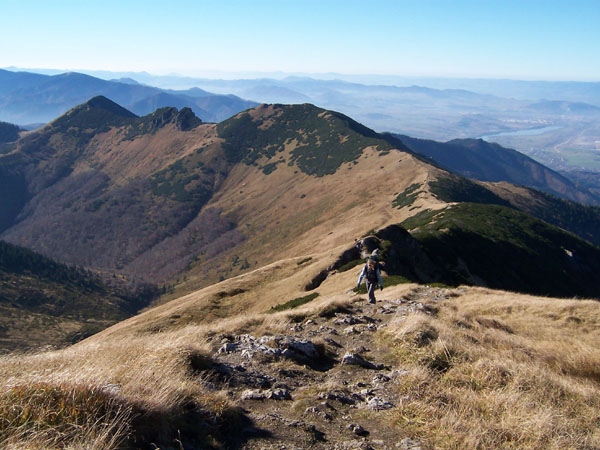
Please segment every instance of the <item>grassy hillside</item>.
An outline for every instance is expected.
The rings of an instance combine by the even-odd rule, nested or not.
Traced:
[[[96,448],[107,450],[164,447],[191,449],[302,447],[325,449],[347,446],[396,447],[455,450],[467,448],[554,450],[596,448],[598,442],[598,335],[589,331],[598,328],[600,316],[599,302],[540,298],[478,288],[438,288],[405,284],[378,291],[378,305],[371,305],[346,289],[356,281],[352,270],[331,275],[319,288],[320,296],[307,304],[279,313],[232,311],[217,323],[180,323],[196,307],[226,308],[227,295],[213,296],[219,292],[235,292],[240,283],[253,287],[232,297],[246,296],[259,289],[263,312],[293,296],[294,278],[307,269],[295,261],[286,261],[196,293],[194,301],[186,297],[118,325],[71,348],[57,352],[1,358],[0,395],[2,399],[0,443],[29,449]],[[316,353],[308,359],[288,348],[286,357],[277,352],[285,342],[301,342],[305,348],[315,345]],[[364,366],[341,363],[348,354],[361,355]]]
[[[504,199],[514,207],[533,216],[571,232],[595,245],[600,247],[600,207],[587,206],[574,202],[558,198],[540,191],[509,185],[505,183],[486,183],[485,187]]]
[[[463,203],[438,211],[423,212],[402,223],[419,242],[423,249],[434,262],[444,268],[444,281],[452,284],[475,283],[514,291],[556,296],[600,297],[595,275],[600,268],[600,250],[573,235],[523,213],[502,206]]]
[[[372,131],[344,116],[308,105],[288,106],[266,106],[245,112],[219,125],[201,123],[189,109],[162,108],[144,117],[138,117],[104,97],[97,97],[77,107],[39,131],[30,134],[17,142],[14,153],[0,158],[0,171],[7,174],[0,186],[11,201],[1,206],[3,238],[67,262],[124,273],[128,276],[161,284],[172,281],[189,269],[190,264],[207,268],[205,284],[250,268],[249,255],[233,253],[232,249],[252,235],[268,231],[274,225],[263,222],[270,212],[262,207],[265,216],[256,223],[239,210],[244,207],[250,215],[257,212],[251,198],[236,201],[238,206],[222,203],[222,199],[243,192],[234,181],[248,176],[257,195],[286,191],[299,172],[311,177],[334,173],[343,166],[349,172],[366,150],[376,148],[382,165],[392,146]],[[295,232],[306,226],[303,220],[315,221],[331,201],[325,191],[294,206],[307,195],[308,179],[302,179],[303,192],[279,207],[306,208],[306,218],[291,218]],[[357,195],[342,204],[359,206]],[[240,264],[228,263],[240,259]]]
[[[18,141],[15,154],[0,158],[0,171],[6,174],[0,185],[10,201],[1,205],[3,222],[4,238],[16,243],[23,244],[52,257],[84,266],[112,270],[122,270],[155,245],[178,232],[194,218],[207,199],[206,190],[212,191],[216,171],[212,169],[199,184],[192,180],[193,191],[201,194],[183,198],[170,192],[180,190],[181,181],[173,179],[178,166],[174,164],[171,177],[157,169],[154,178],[139,177],[139,171],[164,168],[186,153],[200,153],[203,147],[191,147],[201,139],[189,142],[188,132],[197,128],[200,122],[189,109],[164,108],[141,118],[103,97],[97,97],[72,110],[38,132],[33,133]],[[148,274],[133,268],[127,274],[146,279]],[[176,142],[173,146],[165,139],[170,133]],[[173,269],[166,267],[167,277],[172,275]],[[164,145],[172,149],[165,153]],[[168,260],[161,269],[171,264]],[[154,154],[159,147],[161,154]],[[136,171],[128,176],[127,171]]]
[[[260,165],[264,172],[269,174],[279,163],[295,164],[306,174],[319,176],[332,175],[342,164],[358,159],[365,147],[373,146],[382,151],[388,150],[392,147],[373,131],[339,113],[324,110],[309,104],[291,106],[277,105],[264,105],[251,111],[244,112],[219,124],[218,128],[219,136],[226,140],[223,145],[228,160],[237,162],[242,161],[247,164],[255,164],[263,157],[269,161]],[[289,159],[275,158],[289,146],[291,150]]]
[[[470,180],[452,174],[448,174],[438,178],[429,182],[429,188],[432,194],[442,201],[449,203],[460,203],[465,202],[509,206],[509,202],[505,200],[490,190]]]
[[[266,105],[244,112],[218,125],[201,123],[189,109],[161,108],[152,114],[139,118],[101,96],[81,105],[48,126],[19,140],[13,153],[0,157],[0,171],[9,175],[0,187],[13,198],[3,206],[4,229],[1,237],[63,261],[120,273],[164,286],[169,299],[281,259],[344,245],[368,231],[396,224],[424,210],[436,210],[454,202],[513,205],[510,200],[470,180],[449,174],[406,151],[399,141],[379,135],[347,117],[309,105]],[[573,219],[559,218],[541,208],[536,214],[581,234],[593,229],[584,217],[575,228]],[[581,289],[569,283],[562,291],[546,287],[541,277],[521,287],[528,292],[550,292],[568,295],[581,294]],[[453,272],[455,261],[444,257],[435,264],[441,270]],[[509,277],[493,286],[518,290],[517,282]],[[444,279],[454,282],[477,279],[446,275]],[[492,277],[491,268],[485,279]]]
[[[507,183],[479,183],[450,174],[446,174],[429,183],[429,189],[437,198],[446,202],[466,202],[509,206],[543,221],[549,224],[557,226],[578,236],[597,246],[600,246],[600,207],[588,206],[575,202],[559,198],[540,191]]]
[[[150,299],[126,293],[116,294],[114,289],[109,288],[98,276],[78,268],[58,263],[29,250],[0,241],[0,337],[0,346],[2,350],[33,349],[43,346],[60,346],[73,343],[132,315],[148,303]]]
[[[509,206],[526,197],[524,192],[505,193],[444,172],[343,116],[308,105],[258,107],[219,125],[197,123],[189,113],[166,108],[144,118],[126,117],[109,104],[105,109],[116,120],[110,127],[58,127],[55,134],[50,126],[17,145],[14,156],[0,159],[0,168],[26,181],[25,200],[4,235],[52,253],[156,280],[169,280],[163,302],[63,350],[26,355],[0,357],[0,447],[29,449],[88,448],[115,450],[156,448],[211,449],[238,448],[411,448],[455,450],[466,448],[580,450],[600,447],[598,369],[599,302],[531,297],[516,292],[561,296],[599,297],[597,274],[600,269],[600,248]],[[61,330],[76,338],[90,325],[109,320],[130,305],[120,296],[104,296],[96,278],[8,245],[4,262],[0,259],[7,319],[2,334],[19,321],[32,329]],[[353,290],[365,256],[376,247],[385,266],[384,289],[373,306]],[[365,255],[354,248],[354,238],[363,238]]]

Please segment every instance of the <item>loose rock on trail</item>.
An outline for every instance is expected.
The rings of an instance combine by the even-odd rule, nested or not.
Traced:
[[[402,435],[401,430],[390,423],[390,414],[399,404],[410,400],[399,396],[396,386],[409,371],[388,365],[390,351],[376,335],[386,328],[391,320],[403,320],[404,316],[416,311],[426,314],[435,314],[435,302],[457,295],[452,290],[428,287],[417,287],[402,298],[380,300],[371,305],[365,299],[356,297],[352,303],[330,317],[321,317],[317,314],[305,317],[302,322],[291,325],[287,334],[256,336],[249,334],[225,334],[214,336],[215,351],[212,366],[199,374],[199,379],[208,389],[225,392],[243,408],[254,425],[246,431],[249,437],[239,448],[248,449],[421,449],[421,444],[414,437]]]

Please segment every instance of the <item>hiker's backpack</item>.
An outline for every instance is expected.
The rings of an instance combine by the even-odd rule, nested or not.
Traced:
[[[366,266],[366,279],[371,283],[377,283],[378,281],[377,273],[378,267],[378,263],[375,263],[371,268],[368,263]]]

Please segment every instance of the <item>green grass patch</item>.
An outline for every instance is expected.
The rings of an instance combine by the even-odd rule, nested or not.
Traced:
[[[381,151],[389,151],[393,146],[372,130],[339,113],[325,110],[309,104],[302,105],[272,105],[274,113],[264,118],[254,118],[247,112],[242,113],[217,125],[218,135],[226,141],[222,145],[229,162],[243,162],[249,165],[255,163],[262,158],[270,159],[285,149],[286,144],[294,141],[298,144],[291,152],[291,162],[296,164],[304,173],[317,176],[332,174],[343,164],[353,161],[360,157],[364,149],[369,146],[374,146]],[[263,166],[264,173],[269,173],[274,163],[270,162]]]
[[[408,187],[405,191],[401,193],[393,200],[392,205],[395,208],[399,209],[405,206],[411,205],[416,199],[418,195],[421,191],[417,191],[421,186],[420,184],[416,183]]]
[[[445,176],[429,183],[430,191],[439,199],[445,202],[465,202],[489,204],[493,204],[506,206],[510,206],[508,202],[498,196],[489,190],[465,178],[454,176]]]
[[[311,261],[312,259],[312,257],[307,257],[309,258],[305,258],[298,262],[297,263],[298,267],[299,266]]]
[[[286,310],[295,308],[305,304],[313,300],[319,296],[319,293],[316,292],[311,294],[293,299],[285,303],[270,308],[267,312],[270,313],[278,312]]]
[[[402,284],[411,283],[411,281],[405,277],[398,275],[391,275],[386,277],[382,277],[383,283],[384,283],[384,287],[387,287]]]
[[[349,270],[365,262],[364,261],[363,259],[357,259],[352,261],[351,261],[341,266],[338,270],[338,272],[344,272]]]
[[[440,210],[426,210],[422,211],[411,217],[405,220],[401,224],[401,226],[408,230],[410,230],[424,226],[432,222],[432,221],[437,215],[442,213],[445,209]]]

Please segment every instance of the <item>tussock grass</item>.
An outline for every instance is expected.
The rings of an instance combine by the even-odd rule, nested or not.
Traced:
[[[132,418],[132,408],[122,403],[109,392],[89,386],[75,386],[64,383],[57,385],[42,382],[11,387],[0,393],[0,442],[4,448],[40,448],[61,447],[75,443],[79,445],[86,441],[94,443],[90,448],[99,449],[116,447],[125,439],[129,431],[129,424]]]
[[[544,299],[475,289],[468,295],[439,303],[437,316],[415,313],[392,324],[383,336],[393,348],[396,363],[410,372],[399,380],[398,388],[402,401],[392,414],[394,424],[425,442],[428,448],[445,449],[587,449],[600,447],[600,353],[600,303],[592,301]]]
[[[229,438],[224,429],[228,420],[237,423],[244,420],[243,414],[223,396],[217,401],[213,397],[218,394],[207,392],[198,381],[198,373],[210,366],[209,347],[199,327],[191,327],[174,333],[162,333],[148,337],[99,343],[89,341],[61,351],[18,356],[5,356],[0,359],[0,398],[2,406],[0,410],[0,440],[6,447],[39,449],[78,448],[110,450],[120,448],[119,444],[134,442],[138,445],[173,445],[180,435],[213,445]]]
[[[180,448],[179,442],[188,439],[205,448],[228,448],[230,440],[236,438],[241,430],[251,424],[244,412],[231,402],[225,392],[208,391],[202,381],[203,373],[214,365],[210,354],[215,350],[209,341],[210,336],[221,333],[242,333],[251,332],[257,336],[288,331],[294,312],[236,317],[225,319],[214,325],[195,325],[149,334],[128,335],[126,339],[109,336],[88,340],[60,351],[0,356],[0,449],[48,450],[61,449],[114,450],[133,447],[154,448]]]

